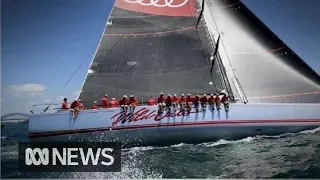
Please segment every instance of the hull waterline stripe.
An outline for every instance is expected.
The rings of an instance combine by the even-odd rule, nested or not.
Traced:
[[[71,130],[66,130],[50,132],[36,133],[31,133],[29,134],[29,138],[34,138],[47,137],[65,135],[78,134],[82,133],[97,132],[103,131],[118,130],[129,130],[136,129],[153,128],[162,127],[183,126],[189,126],[210,125],[232,124],[240,124],[244,125],[255,124],[268,124],[291,123],[320,123],[320,119],[305,119],[301,120],[249,120],[227,121],[229,120],[221,121],[209,121],[195,122],[173,123],[150,124],[139,125],[125,126],[112,127],[96,128],[81,129]]]

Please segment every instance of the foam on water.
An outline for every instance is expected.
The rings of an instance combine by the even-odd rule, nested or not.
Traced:
[[[252,141],[256,139],[255,137],[246,137],[248,138],[244,138],[239,140],[233,140],[227,141],[229,140],[224,140],[222,139],[216,142],[204,143],[200,144],[200,145],[208,147],[217,146],[228,144],[243,143],[247,143]]]

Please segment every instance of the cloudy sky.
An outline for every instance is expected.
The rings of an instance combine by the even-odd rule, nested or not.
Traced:
[[[52,102],[60,103],[62,97],[74,98],[78,95],[93,55],[102,33],[107,19],[113,4],[114,0],[2,0],[1,48],[1,114],[12,112],[29,112],[34,104],[48,103]],[[320,5],[320,0],[243,0],[244,3],[284,41],[311,66],[320,74],[320,56],[319,52],[320,42],[320,21],[318,21]],[[66,87],[63,85],[74,75]],[[77,70],[84,61],[83,67]]]

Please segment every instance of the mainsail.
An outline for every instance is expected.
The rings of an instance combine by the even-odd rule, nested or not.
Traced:
[[[238,79],[241,86],[247,97],[249,102],[300,103],[320,103],[320,76],[315,72],[291,49],[281,40],[239,0],[205,0],[204,16],[210,32],[215,38],[221,34],[219,53],[227,71],[230,77],[234,76]],[[202,0],[197,1],[202,3]]]
[[[118,99],[125,95],[135,95],[141,101],[145,101],[151,96],[156,97],[160,92],[174,94],[218,93],[224,91],[235,97],[241,96],[253,102],[320,103],[320,77],[296,54],[268,28],[239,0],[154,0],[116,0],[97,50],[84,83],[80,97],[87,102],[98,100],[105,94]],[[220,38],[217,61],[210,72],[212,57],[217,39],[220,34]],[[204,12],[200,11],[203,4]]]
[[[199,6],[196,0],[180,0],[168,1],[164,0],[154,1],[128,0],[116,0],[97,50],[84,83],[80,97],[84,101],[89,103],[101,99],[104,94],[108,94],[110,98],[114,97],[118,99],[124,95],[128,96],[132,94],[136,96],[140,102],[142,101],[146,102],[150,96],[157,97],[161,91],[166,94],[198,94],[218,93],[225,91],[232,95],[225,79],[221,74],[218,66],[215,66],[212,73],[210,73],[210,58],[213,52],[203,20],[196,27],[199,16]]]

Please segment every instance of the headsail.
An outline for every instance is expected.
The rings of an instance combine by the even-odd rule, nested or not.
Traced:
[[[320,103],[320,76],[315,72],[292,50],[281,40],[262,22],[239,0],[205,0],[204,16],[210,32],[216,35],[221,34],[219,53],[229,75],[235,74],[241,85],[243,90],[248,98],[249,102],[302,103]],[[197,1],[202,3],[202,0]]]

